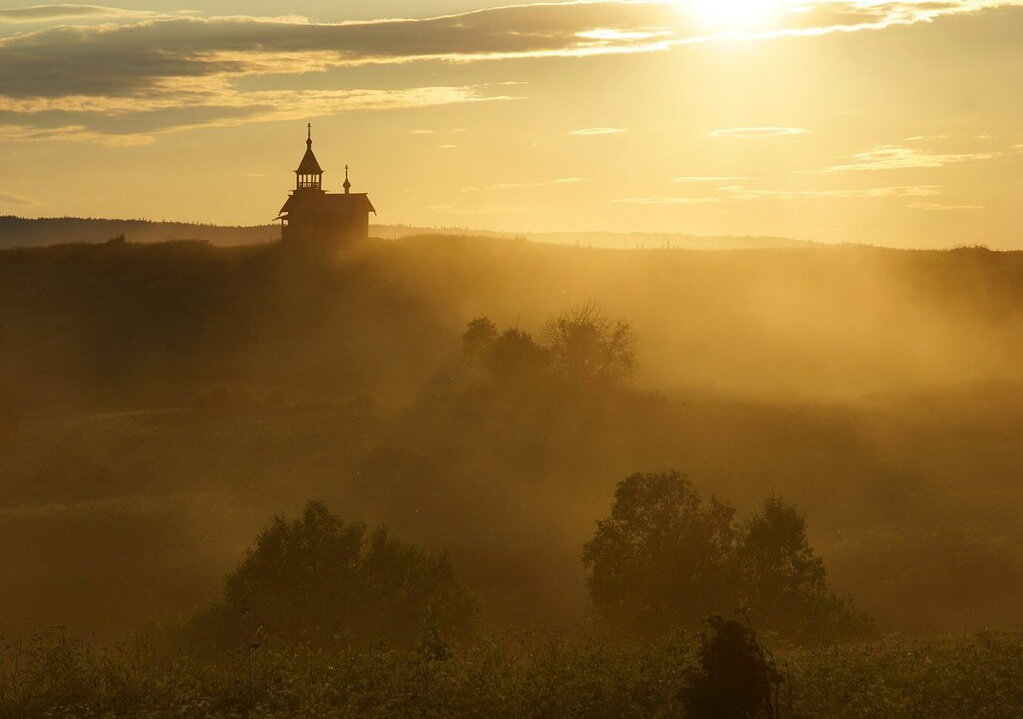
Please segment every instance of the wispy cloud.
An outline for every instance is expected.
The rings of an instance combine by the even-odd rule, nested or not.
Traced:
[[[469,186],[462,188],[462,192],[476,192],[507,191],[525,189],[566,186],[574,185],[585,182],[586,178],[576,177],[567,177],[544,181],[527,182],[515,183],[501,183],[483,186]]]
[[[35,23],[59,20],[87,19],[96,18],[104,19],[117,18],[134,18],[151,17],[156,14],[152,12],[93,5],[75,4],[47,4],[0,9],[0,22],[16,22]]]
[[[0,192],[0,204],[24,206],[36,206],[40,204],[38,201],[30,198],[14,194]]]
[[[712,137],[719,138],[757,138],[799,135],[807,134],[810,131],[804,128],[790,127],[742,127],[738,128],[730,128],[713,130],[708,134]]]
[[[493,204],[474,206],[441,204],[429,206],[425,209],[446,214],[461,215],[497,214],[512,213],[528,213],[535,212],[536,209],[511,205]]]
[[[647,205],[692,205],[734,201],[779,200],[850,199],[908,198],[921,198],[932,197],[940,194],[942,187],[934,185],[889,186],[881,187],[838,189],[768,189],[750,188],[736,185],[715,189],[713,194],[690,196],[663,196],[624,198],[613,201],[620,203]]]
[[[741,200],[776,199],[861,199],[930,197],[940,194],[941,187],[933,185],[911,185],[848,189],[754,189],[737,187],[729,189],[730,199]]]
[[[683,176],[672,178],[672,181],[677,183],[694,184],[701,184],[705,183],[712,184],[717,184],[727,182],[735,182],[748,179],[744,177],[730,176]]]
[[[705,204],[722,202],[725,198],[717,197],[684,197],[662,196],[624,198],[612,200],[616,203],[644,205],[686,205]]]
[[[993,159],[1002,156],[1001,152],[932,153],[913,148],[895,145],[883,145],[855,155],[850,162],[824,168],[821,172],[830,173],[861,171],[875,171],[926,168],[938,168],[949,164],[962,162]]]
[[[455,87],[426,87],[391,90],[362,89],[335,91],[259,91],[241,92],[228,87],[197,88],[192,92],[190,114],[183,115],[170,98],[156,98],[136,104],[128,97],[113,103],[113,107],[102,113],[96,112],[92,103],[86,101],[83,106],[90,109],[74,112],[82,98],[65,98],[35,101],[6,101],[0,96],[0,141],[66,140],[79,141],[96,141],[118,145],[150,143],[156,135],[201,127],[228,126],[257,122],[292,120],[351,111],[387,110],[429,107],[453,104],[504,101],[517,99],[508,95],[492,94],[491,85]],[[31,116],[18,106],[35,102],[49,108],[47,115],[71,115],[88,122],[81,124],[50,126],[30,126],[23,121]],[[22,121],[4,123],[5,117]]]
[[[569,135],[582,136],[594,136],[619,134],[627,132],[627,130],[622,128],[608,127],[592,127],[573,130],[568,133]]]
[[[915,209],[942,211],[978,210],[988,209],[983,205],[969,205],[961,204],[957,205],[937,203],[912,203],[908,206]]]

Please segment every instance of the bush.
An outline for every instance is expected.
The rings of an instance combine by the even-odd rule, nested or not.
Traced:
[[[655,635],[678,627],[693,626],[712,614],[727,612],[740,606],[748,610],[758,625],[797,640],[817,640],[864,634],[871,625],[830,591],[823,561],[815,555],[807,540],[805,519],[797,509],[776,497],[768,498],[761,511],[736,526],[733,507],[713,497],[706,503],[689,482],[675,471],[659,474],[634,474],[618,484],[610,517],[600,520],[594,537],[583,546],[583,561],[590,573],[588,583],[592,602],[600,617],[614,630],[641,635]]]
[[[736,620],[713,616],[707,621],[714,634],[701,636],[700,669],[691,670],[683,697],[690,719],[773,719],[779,716],[778,688],[783,679],[776,669],[773,661],[761,646],[752,628]]]
[[[457,580],[448,555],[432,555],[417,547],[391,537],[384,528],[368,531],[364,524],[344,522],[321,502],[309,502],[301,518],[289,521],[279,516],[260,535],[242,564],[226,578],[224,597],[193,622],[193,629],[230,646],[240,646],[259,636],[359,645],[383,641],[411,647],[429,630],[460,637],[470,630],[475,613],[475,602]]]

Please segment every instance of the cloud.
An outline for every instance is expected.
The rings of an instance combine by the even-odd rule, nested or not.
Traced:
[[[850,189],[800,189],[796,190],[752,189],[739,187],[729,188],[730,199],[739,200],[780,199],[864,199],[887,198],[928,197],[940,194],[941,187],[932,185],[914,185],[912,186],[896,186]]]
[[[549,187],[567,186],[581,183],[586,181],[586,178],[575,177],[566,177],[545,181],[541,181],[517,183],[501,183],[484,186],[470,186],[462,188],[462,192],[478,192],[503,191]]]
[[[825,168],[820,172],[831,173],[862,171],[874,171],[925,168],[937,168],[954,163],[992,159],[1003,155],[998,152],[972,153],[931,153],[896,145],[883,145],[861,153],[854,155],[851,162]]]
[[[787,136],[807,134],[809,130],[803,128],[787,127],[742,127],[738,128],[721,129],[710,131],[709,136],[717,138],[757,138]]]
[[[911,198],[924,198],[940,195],[941,186],[926,185],[924,186],[895,186],[849,189],[757,189],[740,186],[729,186],[718,189],[718,194],[691,196],[641,197],[618,199],[613,202],[646,205],[689,205],[736,201],[777,200],[846,199]]]
[[[428,206],[426,209],[437,212],[458,215],[472,215],[498,213],[527,213],[536,212],[536,209],[509,205],[491,204],[476,206],[458,206],[445,204]]]
[[[942,211],[977,210],[988,209],[984,205],[953,205],[938,203],[912,203],[908,206],[915,209]]]
[[[14,194],[0,192],[0,204],[26,206],[36,206],[40,204],[38,201],[22,196]]]
[[[273,94],[286,97],[286,91],[242,90],[246,78],[260,78],[259,87],[273,86],[275,77],[320,73],[337,68],[373,64],[440,61],[464,63],[507,59],[574,57],[661,51],[685,44],[713,42],[727,36],[709,34],[674,1],[624,1],[536,2],[435,17],[317,24],[295,17],[276,18],[236,16],[159,15],[116,23],[62,25],[0,39],[0,111],[28,115],[67,113],[62,125],[98,125],[89,115],[177,114],[176,127],[203,127],[221,106],[232,122],[255,121],[281,114],[266,104]],[[885,3],[872,0],[790,0],[760,31],[742,36],[754,41],[776,37],[873,30],[934,20],[942,16],[976,11],[1002,4],[993,0],[893,0]],[[8,16],[59,18],[68,13],[86,19],[121,10],[85,5],[47,5],[3,11]],[[718,137],[756,137],[803,132],[797,128],[738,128],[715,132]],[[321,92],[319,96],[301,95],[301,106],[337,106]]]
[[[594,127],[592,128],[585,128],[573,130],[568,133],[569,135],[582,136],[594,136],[620,134],[628,131],[622,128],[604,127]]]
[[[678,183],[712,183],[733,182],[748,179],[744,177],[714,176],[685,176],[672,178],[672,181]]]
[[[616,203],[647,205],[682,205],[705,204],[722,202],[724,198],[716,197],[683,197],[656,196],[652,197],[647,197],[625,198],[613,200]]]
[[[124,108],[117,103],[102,113],[92,110],[93,105],[84,98],[66,98],[54,101],[41,101],[47,110],[41,114],[36,127],[23,122],[29,115],[17,112],[18,105],[27,103],[0,100],[0,141],[66,140],[93,141],[122,145],[151,143],[154,135],[203,127],[230,126],[254,122],[285,121],[352,111],[411,109],[444,105],[514,100],[511,96],[490,94],[491,86],[425,87],[391,90],[366,89],[306,91],[238,91],[227,87],[196,90],[191,97],[193,105],[183,108],[164,97],[136,104],[126,100]],[[73,124],[61,124],[68,115],[84,122]],[[37,126],[55,117],[59,124]]]
[[[0,22],[47,22],[56,20],[100,18],[104,19],[115,18],[137,18],[151,16],[155,13],[102,6],[74,4],[51,4],[49,5],[38,5],[4,9],[0,9]]]

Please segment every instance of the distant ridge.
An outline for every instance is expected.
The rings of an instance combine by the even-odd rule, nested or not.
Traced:
[[[23,218],[15,216],[0,216],[0,249],[74,243],[101,243],[123,235],[127,241],[145,243],[187,240],[203,241],[218,246],[230,246],[267,243],[280,239],[280,229],[276,225],[232,226],[164,221],[65,217],[45,218]],[[775,237],[705,237],[682,234],[662,233],[565,232],[561,233],[508,233],[452,227],[433,228],[402,225],[373,225],[370,230],[371,236],[383,239],[399,239],[413,236],[439,234],[528,240],[538,242],[609,249],[644,248],[667,248],[701,250],[720,250],[809,247],[818,243]]]

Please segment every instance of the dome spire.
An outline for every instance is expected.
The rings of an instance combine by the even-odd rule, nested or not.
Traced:
[[[349,194],[352,186],[349,177],[349,167],[347,164],[345,167],[345,180],[343,184],[345,194]]]

